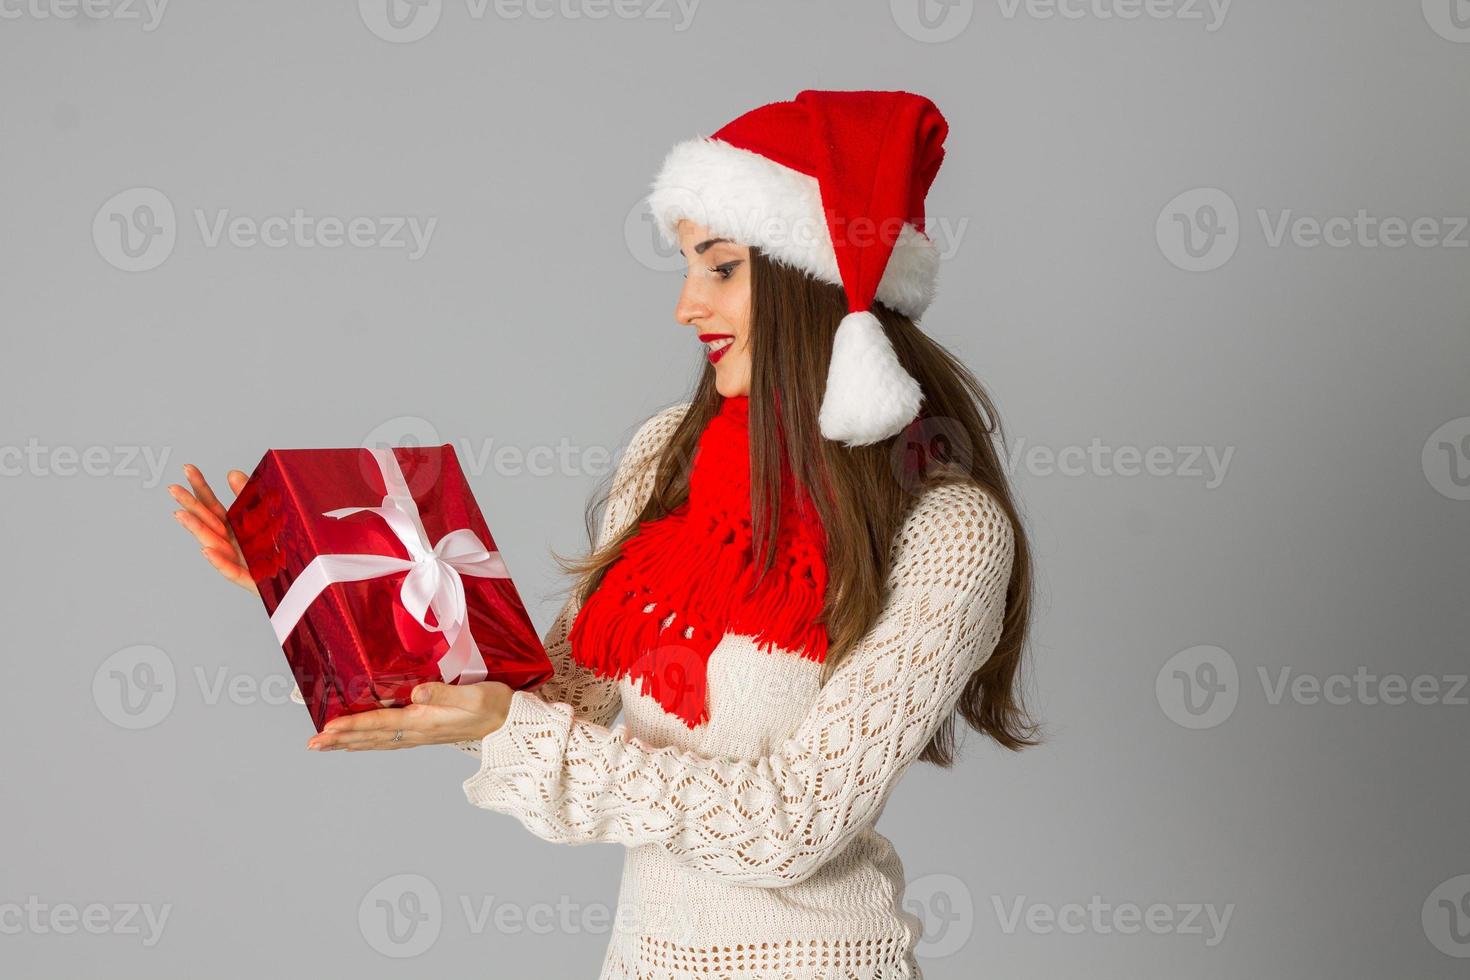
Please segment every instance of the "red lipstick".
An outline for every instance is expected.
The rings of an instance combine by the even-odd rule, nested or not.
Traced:
[[[699,340],[706,344],[716,341],[728,339],[732,342],[714,350],[707,350],[707,356],[712,364],[717,363],[733,345],[734,335],[724,334],[699,334]]]

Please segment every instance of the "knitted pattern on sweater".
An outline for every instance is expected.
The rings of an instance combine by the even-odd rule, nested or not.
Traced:
[[[513,816],[541,839],[564,844],[615,843],[626,848],[617,919],[637,926],[613,932],[599,980],[700,978],[912,978],[920,975],[913,951],[921,935],[920,921],[902,908],[905,879],[901,861],[875,825],[901,775],[917,758],[1000,638],[1014,550],[1012,525],[995,499],[976,485],[952,484],[929,488],[918,498],[895,539],[884,604],[878,620],[823,686],[818,662],[759,650],[753,637],[728,632],[708,660],[709,723],[692,730],[629,682],[603,679],[572,661],[567,636],[578,609],[570,598],[544,638],[557,674],[535,692],[514,692],[505,724],[479,741],[455,743],[478,757],[480,769],[462,784],[469,803]],[[598,540],[603,544],[630,524],[652,491],[654,461],[688,406],[680,403],[653,416],[640,427],[618,469]]]

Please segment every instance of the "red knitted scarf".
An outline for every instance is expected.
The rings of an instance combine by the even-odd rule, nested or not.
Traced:
[[[753,551],[748,430],[748,396],[726,397],[701,434],[693,460],[687,500],[661,518],[642,522],[578,613],[569,635],[574,660],[604,678],[634,677],[640,689],[692,729],[706,720],[706,669],[710,653],[726,632],[755,638],[760,650],[776,648],[822,663],[829,643],[825,625],[817,621],[826,592],[825,537],[817,512],[783,467],[776,552],[772,568],[758,583]]]

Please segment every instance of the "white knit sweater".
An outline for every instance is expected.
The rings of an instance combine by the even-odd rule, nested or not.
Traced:
[[[953,707],[971,673],[991,654],[999,638],[1013,555],[1012,527],[989,494],[972,485],[947,485],[925,491],[896,538],[885,606],[874,627],[822,687],[819,664],[792,653],[758,650],[751,638],[728,633],[714,649],[708,667],[709,720],[692,731],[628,682],[601,679],[572,660],[567,636],[579,606],[568,599],[544,641],[557,673],[535,692],[516,691],[505,724],[481,740],[455,744],[479,757],[480,770],[462,784],[471,804],[511,815],[544,840],[574,845],[609,841],[626,847],[619,909],[599,980],[673,980],[677,978],[918,978],[913,950],[921,935],[920,922],[902,908],[905,872],[890,842],[873,829],[895,785]],[[605,542],[629,525],[651,493],[655,458],[689,405],[682,402],[643,423],[618,467],[598,542]]]

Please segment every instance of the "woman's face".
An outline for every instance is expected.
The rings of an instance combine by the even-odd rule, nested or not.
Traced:
[[[716,388],[722,397],[749,395],[751,370],[749,314],[750,310],[750,248],[713,234],[707,228],[684,219],[676,227],[681,251],[686,260],[687,270],[675,313],[678,322],[692,327],[706,355],[714,364]]]

